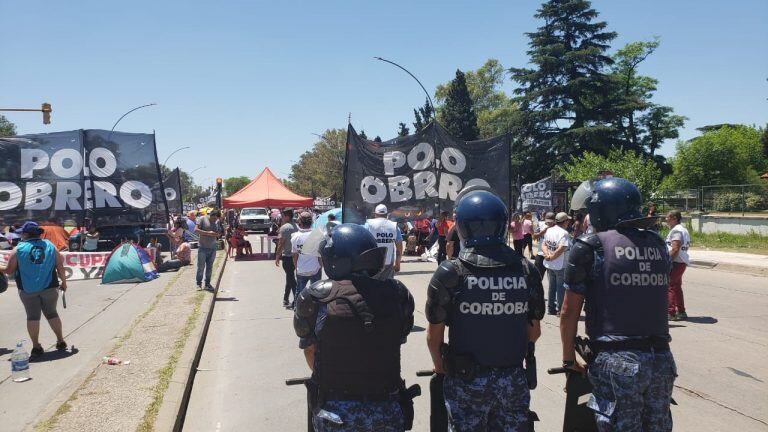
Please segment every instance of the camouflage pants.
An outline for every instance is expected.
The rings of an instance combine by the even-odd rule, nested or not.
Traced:
[[[589,368],[589,378],[593,386],[593,394],[587,406],[596,412],[595,416],[599,432],[630,431],[642,431],[667,432],[672,430],[672,422],[670,404],[674,380],[677,375],[675,363],[671,352],[661,352],[621,351],[619,352],[601,352]]]
[[[401,408],[396,401],[387,402],[328,401],[322,407],[325,411],[337,415],[343,424],[339,424],[328,419],[321,418],[316,415],[312,418],[315,432],[356,432],[360,431],[383,432],[399,432],[404,431],[404,421]]]
[[[524,371],[521,367],[510,369],[495,369],[481,374],[471,380],[446,376],[444,383],[444,395],[452,430],[456,432],[473,431],[492,431],[519,432],[528,431],[530,395]]]

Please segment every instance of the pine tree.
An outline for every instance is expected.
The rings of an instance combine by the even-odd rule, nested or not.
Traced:
[[[399,125],[398,136],[400,137],[404,137],[409,135],[410,131],[406,124],[400,121]]]
[[[381,137],[377,135],[374,139],[373,141],[376,142],[380,142],[378,143],[382,142],[382,141]]]
[[[359,137],[365,140],[368,140],[368,138],[364,130],[362,129],[361,128],[359,135]]]
[[[455,78],[450,82],[445,102],[441,109],[441,120],[446,129],[454,136],[462,139],[466,141],[477,140],[479,137],[479,129],[477,123],[477,118],[473,108],[473,104],[467,87],[464,73],[457,69]]]
[[[8,137],[15,136],[16,132],[15,125],[11,122],[4,116],[0,115],[0,137]]]
[[[426,127],[433,118],[434,112],[430,103],[428,99],[425,99],[425,103],[424,106],[414,110],[414,115],[415,121],[413,124],[416,132],[417,132]]]
[[[545,21],[535,32],[526,34],[530,38],[528,54],[534,68],[512,68],[510,72],[518,87],[515,91],[526,127],[528,150],[537,154],[535,167],[526,162],[530,176],[547,175],[553,166],[588,151],[603,155],[607,153],[616,130],[608,122],[611,116],[606,110],[610,88],[605,70],[613,61],[607,53],[610,43],[617,33],[606,31],[607,23],[603,21],[595,21],[598,15],[588,0],[548,0],[539,8],[535,17]]]

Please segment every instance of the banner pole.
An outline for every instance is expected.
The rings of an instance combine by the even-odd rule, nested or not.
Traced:
[[[348,199],[347,188],[347,179],[349,159],[350,139],[352,128],[351,121],[348,125],[345,147],[344,168],[344,172],[342,192],[343,193],[342,200],[342,218],[341,222],[346,223],[348,207],[347,203]],[[351,113],[350,115],[350,121],[351,119]]]

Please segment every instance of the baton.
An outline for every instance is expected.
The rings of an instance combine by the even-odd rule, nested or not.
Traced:
[[[62,296],[63,308],[65,309],[67,308],[66,297],[65,291],[62,291]]]

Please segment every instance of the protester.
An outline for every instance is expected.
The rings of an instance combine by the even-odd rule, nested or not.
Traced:
[[[672,264],[672,268],[669,280],[668,301],[668,319],[674,321],[685,320],[688,318],[684,304],[684,300],[682,288],[682,277],[689,263],[689,258],[688,251],[690,244],[690,235],[688,231],[681,223],[682,213],[676,209],[668,213],[666,220],[670,230],[666,238],[666,243]]]
[[[660,217],[658,216],[656,203],[652,202],[649,202],[646,214],[646,217],[652,218],[656,218],[656,222],[649,227],[650,230],[658,232],[660,225]]]
[[[294,294],[294,299],[298,298],[302,290],[311,284],[320,280],[322,273],[322,263],[319,257],[302,253],[302,248],[307,238],[312,233],[312,215],[307,212],[302,212],[299,216],[298,222],[299,230],[291,235],[291,248],[293,264],[296,269],[296,273],[297,285]]]
[[[21,240],[15,250],[11,252],[6,268],[2,269],[7,275],[11,275],[15,278],[21,301],[25,309],[27,318],[27,329],[33,345],[31,352],[32,357],[38,357],[44,353],[44,349],[39,341],[40,319],[43,314],[57,338],[56,350],[66,350],[67,345],[64,339],[61,320],[57,314],[58,288],[64,293],[67,289],[66,275],[63,264],[63,258],[56,248],[50,241],[42,239],[43,230],[36,222],[28,221],[23,224],[19,231]]]
[[[512,220],[509,225],[512,236],[513,242],[513,249],[523,256],[524,238],[523,225],[521,220],[521,216],[518,212],[512,215]]]
[[[565,228],[570,218],[565,212],[559,212],[554,219],[554,226],[549,227],[544,235],[544,246],[542,250],[544,257],[544,266],[547,270],[549,284],[548,295],[548,314],[553,315],[559,314],[563,299],[564,293],[564,289],[563,285],[565,268],[564,255],[568,247],[569,241],[569,235]],[[545,218],[545,222],[551,221]]]
[[[213,292],[214,288],[211,283],[212,272],[217,250],[217,243],[218,239],[222,234],[222,229],[219,222],[220,214],[220,210],[212,210],[208,215],[197,219],[195,231],[199,238],[198,243],[197,270],[196,277],[196,281],[198,288],[202,288],[203,276],[205,276],[205,289]]]
[[[555,214],[551,212],[547,212],[544,217],[544,220],[539,220],[532,235],[533,239],[537,240],[538,248],[537,254],[535,258],[535,267],[539,272],[542,280],[546,274],[546,269],[544,265],[544,252],[545,245],[544,236],[550,227],[554,225]]]
[[[336,220],[336,216],[333,214],[329,214],[327,217],[327,222],[325,227],[326,229],[327,234],[329,235],[331,234],[333,229],[340,224],[339,221]]]
[[[252,246],[250,241],[246,240],[245,230],[243,226],[238,226],[234,231],[233,235],[237,242],[238,250],[242,250],[242,253],[249,255],[253,255]]]
[[[454,259],[458,257],[461,250],[461,241],[458,232],[456,224],[453,224],[447,235],[447,241],[446,250],[448,258]],[[454,217],[455,220],[455,214]]]
[[[95,225],[92,225],[89,229],[85,234],[85,238],[83,246],[83,250],[87,252],[93,252],[98,250],[98,243],[100,236],[100,234],[97,229]]]
[[[388,209],[384,204],[380,204],[375,207],[374,218],[366,220],[365,228],[369,230],[374,237],[379,247],[386,248],[387,252],[385,259],[384,267],[377,277],[383,280],[394,278],[394,274],[400,271],[401,262],[403,250],[403,239],[402,234],[396,223],[387,219]]]
[[[184,242],[181,233],[177,235],[170,235],[174,250],[175,258],[162,262],[158,268],[158,272],[165,272],[171,270],[177,270],[183,266],[191,264],[191,250],[190,245],[186,242]]]
[[[295,276],[295,268],[292,257],[291,246],[291,235],[298,230],[293,221],[293,210],[283,210],[282,217],[282,224],[278,231],[278,242],[275,254],[275,266],[279,266],[282,259],[282,267],[285,273],[286,279],[283,302],[283,307],[289,307],[288,299],[290,294],[295,292],[297,283]]]
[[[573,240],[578,238],[585,233],[584,231],[585,227],[584,218],[584,214],[580,211],[574,213],[574,215],[570,230]]]
[[[523,233],[524,237],[523,240],[523,250],[528,249],[530,259],[534,259],[534,255],[532,249],[532,239],[533,227],[532,214],[529,212],[525,212],[522,223],[523,225]],[[524,256],[524,252],[520,254]]]
[[[453,224],[448,217],[449,213],[446,211],[441,211],[439,220],[435,227],[438,234],[438,252],[437,261],[438,265],[446,259],[447,253],[446,247],[447,245],[447,234]]]
[[[10,242],[12,247],[16,246],[20,240],[20,235],[15,233],[20,227],[16,225],[10,225],[7,232],[4,237]]]
[[[158,241],[156,237],[152,237],[149,242],[145,248],[150,256],[151,261],[152,261],[157,269],[159,269],[162,263],[162,259],[161,255],[162,245]]]
[[[185,238],[184,240],[188,242],[197,241],[197,236],[195,233],[197,227],[196,223],[197,211],[188,211],[186,221],[186,229],[184,232]]]

